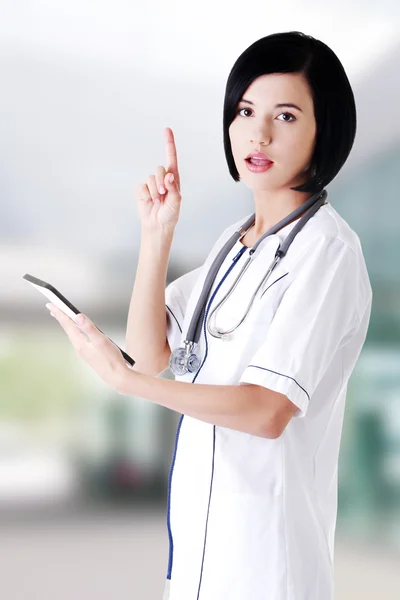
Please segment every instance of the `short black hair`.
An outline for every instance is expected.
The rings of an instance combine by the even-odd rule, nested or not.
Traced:
[[[353,145],[356,131],[356,108],[352,88],[341,62],[336,55],[327,45],[311,36],[297,31],[270,34],[256,41],[241,54],[231,69],[226,86],[223,113],[223,137],[225,154],[231,176],[236,181],[241,180],[233,158],[229,134],[229,128],[237,113],[237,106],[251,82],[261,75],[275,73],[302,73],[307,81],[313,99],[316,124],[316,139],[314,151],[310,163],[310,177],[304,184],[290,188],[297,191],[314,193],[320,191],[333,180],[347,159]]]

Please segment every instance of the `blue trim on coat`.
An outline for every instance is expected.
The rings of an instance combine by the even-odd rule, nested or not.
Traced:
[[[293,377],[277,372],[267,368],[256,365],[251,364],[246,367],[247,368],[252,367],[257,368],[268,371],[281,376],[288,378],[292,380],[304,391],[308,398],[309,401],[310,399],[310,397],[308,393]]]
[[[174,318],[179,328],[180,332],[181,334],[182,332],[182,330],[180,325],[176,317],[170,307],[166,304],[165,305],[166,307]]]
[[[265,289],[261,295],[260,299],[264,294],[270,287],[276,283],[281,279],[287,275],[288,275],[288,272],[287,272],[272,283]]]
[[[171,576],[173,557],[173,540],[170,523],[170,501],[171,485],[172,475],[174,467],[177,449],[178,440],[183,419],[184,415],[182,414],[179,421],[176,434],[175,441],[174,451],[170,469],[169,473],[168,484],[167,514],[167,524],[169,540],[169,557],[167,574],[166,578],[170,580]]]
[[[178,423],[173,454],[168,479],[167,509],[167,526],[169,541],[169,556],[167,572],[167,579],[171,579],[172,564],[173,556],[173,539],[171,530],[170,519],[170,507],[171,485],[172,475],[175,463],[176,454],[179,435],[182,422],[184,414],[182,414]],[[176,317],[170,307],[166,304],[164,304],[174,318],[176,322],[181,333],[183,332],[178,321]]]

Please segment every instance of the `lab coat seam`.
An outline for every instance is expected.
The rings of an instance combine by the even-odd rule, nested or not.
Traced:
[[[166,303],[165,305],[167,309],[168,309],[175,320],[179,328],[180,332],[181,333],[182,333],[182,329],[178,321],[178,320],[171,309]]]
[[[282,504],[283,522],[283,526],[285,542],[286,569],[286,600],[288,600],[289,592],[289,569],[288,565],[289,561],[288,556],[287,530],[286,513],[286,496],[285,465],[284,467],[285,459],[285,439],[287,434],[287,430],[285,428],[283,435],[281,436],[282,442],[282,459],[281,463],[282,469]]]
[[[367,311],[368,310],[371,308],[372,304],[372,296],[373,295],[369,296],[367,301],[363,308],[362,312],[359,317],[357,313],[356,315],[357,319],[357,327],[359,327],[364,318]]]
[[[334,410],[333,409],[330,413],[328,421],[321,439],[315,451],[313,456],[313,460],[315,460],[317,454],[320,448],[324,441],[332,419],[334,414]],[[338,388],[338,392],[340,391],[343,381],[344,376],[343,359],[343,350],[340,354],[341,360],[341,376],[340,383]],[[315,474],[315,468],[314,470],[314,476]]]
[[[356,312],[349,328],[343,336],[337,349],[337,351],[341,350],[343,348],[352,340],[353,336],[350,338],[347,337],[352,333],[356,333],[356,332],[359,327],[361,322],[361,318],[359,316],[357,312]]]
[[[209,300],[205,313],[203,321],[203,330],[205,341],[205,351],[204,358],[199,368],[192,381],[194,383],[205,363],[208,356],[208,345],[206,325],[208,314],[213,300],[223,282],[245,251],[245,246],[242,251],[238,253],[233,262],[229,267],[217,285]],[[204,563],[205,553],[207,538],[207,528],[210,508],[214,470],[215,452],[215,424],[213,427],[213,447],[212,468],[212,472],[210,486],[210,492],[207,513],[203,547],[203,554],[200,572],[200,576],[198,588],[197,599],[198,600],[200,595]]]
[[[330,553],[329,543],[325,532],[323,526],[323,522],[320,505],[316,488],[316,459],[318,452],[326,438],[332,420],[335,413],[336,401],[330,413],[328,421],[321,439],[313,455],[313,491],[315,502],[316,509],[321,530],[324,538],[328,553],[331,568],[333,568],[333,565]],[[344,377],[344,373],[343,352],[341,352],[341,374],[340,383],[338,389],[340,391],[343,381]],[[319,581],[321,566],[321,562],[322,558],[320,557],[319,563],[318,576],[318,583],[317,590],[319,587]]]
[[[201,568],[199,584],[198,589],[197,600],[199,600],[199,595],[200,595],[202,579],[204,567],[205,555],[207,540],[208,524],[209,518],[212,493],[214,475],[215,455],[216,426],[213,424],[213,443],[212,466],[210,486],[209,497],[207,510],[207,514],[205,528],[203,547],[203,552]]]

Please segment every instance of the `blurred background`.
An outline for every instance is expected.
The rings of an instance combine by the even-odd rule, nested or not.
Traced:
[[[339,55],[353,87],[358,111],[358,130],[352,153],[336,179],[328,187],[329,201],[359,235],[374,292],[372,315],[367,340],[349,383],[339,466],[339,504],[335,552],[336,600],[371,599],[382,593],[386,600],[398,598],[400,546],[400,318],[399,219],[400,120],[397,111],[400,100],[400,9],[397,1],[286,1],[285,5],[255,0],[248,6],[239,1],[213,2],[98,0],[2,0],[0,11],[0,199],[0,551],[1,595],[5,600],[74,599],[83,596],[91,600],[140,598],[144,600],[161,600],[168,560],[166,516],[168,476],[179,415],[141,398],[116,395],[77,357],[59,324],[48,315],[45,298],[22,278],[26,272],[51,283],[123,348],[126,322],[138,258],[141,228],[132,191],[165,160],[163,127],[174,130],[181,175],[182,209],[171,252],[167,283],[202,263],[222,230],[254,209],[250,191],[231,179],[224,159],[222,136],[222,104],[227,76],[236,58],[251,42],[276,31],[300,30],[324,41]],[[168,369],[160,376],[173,378]]]

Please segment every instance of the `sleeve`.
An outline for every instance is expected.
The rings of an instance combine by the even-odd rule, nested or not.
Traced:
[[[257,384],[286,395],[298,408],[294,416],[304,417],[308,409],[310,398],[322,378],[338,349],[358,322],[358,312],[359,295],[357,257],[349,245],[339,239],[326,236],[321,236],[304,250],[293,267],[293,280],[284,294],[269,328],[265,339],[254,354],[240,377],[239,384]]]
[[[165,289],[165,304],[166,310],[167,338],[169,345],[172,351],[179,346],[181,337],[183,322],[188,301],[194,286],[202,269],[201,265],[171,282]]]

